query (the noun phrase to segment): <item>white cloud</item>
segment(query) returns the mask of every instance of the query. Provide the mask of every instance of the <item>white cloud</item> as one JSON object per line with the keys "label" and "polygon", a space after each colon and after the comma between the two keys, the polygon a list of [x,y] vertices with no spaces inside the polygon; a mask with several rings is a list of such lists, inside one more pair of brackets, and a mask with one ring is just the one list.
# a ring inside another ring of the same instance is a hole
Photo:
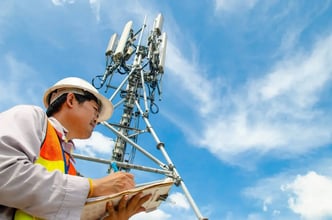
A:
{"label": "white cloud", "polygon": [[247,220],[265,220],[265,217],[261,216],[261,214],[257,213],[252,213],[248,215]]}
{"label": "white cloud", "polygon": [[63,5],[67,3],[70,4],[74,4],[75,2],[75,0],[51,0],[54,5],[59,6]]}
{"label": "white cloud", "polygon": [[255,5],[259,0],[235,0],[231,1],[223,0],[215,0],[215,3],[216,11],[220,11],[235,12],[241,10],[248,10],[254,7]]}
{"label": "white cloud", "polygon": [[130,220],[156,220],[154,219],[163,220],[169,220],[171,219],[171,215],[159,209],[156,210],[148,213],[145,213],[143,212],[133,216],[133,217],[130,218]]}
{"label": "white cloud", "polygon": [[256,87],[251,92],[258,92],[258,94],[260,101],[270,101],[279,97],[284,98],[297,108],[301,109],[312,106],[319,98],[319,92],[324,86],[327,83],[331,80],[332,76],[331,74],[332,68],[329,64],[332,57],[332,52],[330,51],[332,47],[332,36],[329,36],[317,44],[313,51],[309,54],[298,55],[298,57],[289,57],[277,64],[275,71],[271,72],[264,78],[257,83],[253,83]]}
{"label": "white cloud", "polygon": [[[193,100],[196,102],[195,106],[200,114],[204,115],[208,114],[218,107],[218,102],[213,100],[218,99],[218,80],[210,81],[207,76],[199,65],[197,65],[184,57],[180,50],[171,42],[169,42],[167,48],[167,54],[166,65],[173,77],[169,79],[178,87],[177,94],[179,95],[182,93],[178,92],[182,89],[187,93],[189,93]],[[191,99],[187,99],[186,95],[182,96],[183,102],[190,101],[191,106],[193,101]]]}
{"label": "white cloud", "polygon": [[100,22],[101,18],[100,16],[101,6],[101,1],[99,0],[89,0],[90,6],[92,10],[96,17],[97,22]]}
{"label": "white cloud", "polygon": [[288,199],[289,206],[294,212],[299,214],[305,219],[312,220],[325,219],[328,217],[332,217],[332,205],[331,201],[332,195],[332,178],[320,175],[313,171],[312,171],[303,176],[299,175],[296,178],[293,182],[284,186],[283,189],[288,192],[290,191],[293,195]]}
{"label": "white cloud", "polygon": [[81,139],[75,139],[74,142],[77,150],[87,156],[96,156],[97,153],[111,155],[114,145],[114,140],[109,137],[105,136],[101,133],[96,131],[94,131],[89,139],[85,139],[79,140]]}
{"label": "white cloud", "polygon": [[186,198],[182,193],[177,192],[172,194],[171,194],[168,199],[169,203],[170,201],[170,206],[174,208],[184,209],[186,210],[190,209],[190,206]]}
{"label": "white cloud", "polygon": [[192,219],[191,214],[188,214],[187,211],[191,211],[190,208],[189,203],[188,203],[186,198],[185,197],[182,193],[177,192],[172,194],[171,193],[168,198],[157,210],[147,213],[140,213],[136,215],[131,218],[133,220],[152,220],[156,219],[161,220],[182,219]]}
{"label": "white cloud", "polygon": [[229,107],[221,114],[215,115],[211,111],[209,115],[211,121],[202,116],[202,120],[207,121],[202,133],[198,135],[196,141],[202,145],[206,146],[223,160],[236,163],[233,156],[255,149],[260,152],[275,150],[286,153],[288,157],[294,154],[302,153],[312,148],[327,145],[332,139],[331,126],[332,122],[329,116],[329,109],[320,109],[316,107],[320,100],[320,96],[324,90],[331,87],[332,67],[329,63],[332,58],[332,36],[328,36],[317,43],[311,52],[299,54],[293,57],[287,57],[276,64],[273,70],[261,78],[255,78],[250,80],[247,87],[238,90],[228,97],[228,103],[218,103],[214,105]]}
{"label": "white cloud", "polygon": [[[243,195],[254,205],[251,207],[257,207],[257,212],[248,214],[254,219],[261,219],[259,218],[265,219],[273,216],[278,218],[276,219],[297,219],[300,215],[302,219],[309,220],[317,220],[328,219],[332,217],[332,207],[330,200],[332,197],[332,179],[331,175],[327,176],[317,173],[324,170],[327,162],[331,162],[330,158],[319,162],[309,163],[305,170],[292,170],[259,180],[254,186],[248,187],[242,191]],[[294,174],[296,173],[305,173],[304,175]],[[318,171],[307,171],[309,170],[313,170],[312,167]]]}

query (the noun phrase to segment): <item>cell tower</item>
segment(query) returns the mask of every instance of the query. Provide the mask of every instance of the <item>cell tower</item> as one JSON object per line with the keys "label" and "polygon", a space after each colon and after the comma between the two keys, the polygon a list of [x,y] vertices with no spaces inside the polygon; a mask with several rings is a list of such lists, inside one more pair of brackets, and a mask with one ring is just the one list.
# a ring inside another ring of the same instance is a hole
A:
{"label": "cell tower", "polygon": [[[159,109],[155,102],[156,94],[161,95],[161,84],[164,72],[165,59],[167,42],[167,36],[165,32],[162,32],[163,20],[163,16],[159,13],[154,21],[152,29],[147,31],[146,16],[144,19],[144,23],[138,31],[134,33],[132,21],[127,22],[119,39],[116,33],[111,36],[105,53],[106,59],[106,69],[104,74],[95,76],[92,81],[92,85],[97,89],[104,89],[105,93],[112,89],[113,92],[109,100],[114,104],[115,112],[122,111],[121,119],[119,123],[111,123],[106,121],[101,123],[116,135],[116,139],[111,159],[107,160],[89,157],[83,155],[73,154],[77,158],[106,164],[110,165],[109,172],[113,172],[116,166],[119,170],[128,171],[133,169],[161,174],[173,179],[176,186],[180,186],[199,220],[207,220],[202,215],[180,175],[165,149],[165,145],[158,137],[149,120],[149,113],[157,114]],[[161,153],[165,159],[165,163],[158,159],[138,143],[139,136],[145,133],[150,134],[155,142],[157,148]],[[144,155],[158,165],[159,168],[150,167],[138,165],[133,163],[136,151],[136,149]],[[146,38],[145,32],[149,32]],[[146,44],[142,43],[146,40]],[[140,124],[142,120],[144,124]]]}

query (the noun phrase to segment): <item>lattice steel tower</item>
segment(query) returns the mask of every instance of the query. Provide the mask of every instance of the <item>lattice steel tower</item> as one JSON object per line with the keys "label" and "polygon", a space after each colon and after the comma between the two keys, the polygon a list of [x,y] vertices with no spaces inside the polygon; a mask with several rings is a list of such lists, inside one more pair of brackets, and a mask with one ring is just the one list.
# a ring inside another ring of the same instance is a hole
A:
{"label": "lattice steel tower", "polygon": [[[160,13],[155,19],[151,30],[147,32],[146,17],[140,29],[134,33],[132,21],[127,22],[119,39],[116,33],[111,36],[105,53],[106,57],[106,69],[104,74],[96,76],[92,81],[92,85],[97,89],[114,90],[109,100],[114,104],[115,112],[122,110],[121,118],[119,123],[102,122],[102,124],[112,131],[117,136],[112,154],[111,160],[106,160],[75,154],[73,155],[78,158],[108,164],[110,165],[109,172],[113,172],[115,163],[120,170],[127,171],[134,169],[162,174],[173,179],[176,186],[180,186],[199,220],[205,220],[196,204],[166,151],[164,143],[160,141],[148,118],[150,113],[157,113],[159,109],[155,102],[155,95],[161,96],[161,83],[164,71],[167,41],[167,36],[165,32],[162,32],[163,20],[163,16]],[[162,154],[165,159],[166,163],[164,163],[151,154],[143,147],[138,144],[138,136],[146,132],[151,135],[155,142],[157,148]],[[151,160],[157,164],[160,168],[155,168],[138,165],[133,163],[136,151],[138,150]],[[143,119],[144,125],[140,124]]]}

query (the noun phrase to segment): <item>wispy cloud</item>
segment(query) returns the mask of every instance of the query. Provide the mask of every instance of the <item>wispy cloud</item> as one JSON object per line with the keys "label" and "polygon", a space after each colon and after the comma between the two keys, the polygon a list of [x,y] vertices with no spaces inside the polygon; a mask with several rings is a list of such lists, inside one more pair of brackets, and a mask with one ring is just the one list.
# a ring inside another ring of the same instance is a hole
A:
{"label": "wispy cloud", "polygon": [[2,1],[0,4],[0,6],[2,9],[0,12],[0,45],[5,43],[5,39],[8,33],[7,32],[8,28],[10,27],[10,23],[8,22],[8,18],[9,18],[11,14],[14,9],[13,8],[13,2],[6,2]]}
{"label": "wispy cloud", "polygon": [[66,4],[74,4],[75,2],[75,0],[51,0],[54,5],[59,6]]}
{"label": "wispy cloud", "polygon": [[1,109],[5,109],[11,106],[18,104],[32,104],[32,103],[40,105],[42,98],[42,92],[45,88],[38,77],[37,71],[35,70],[25,62],[19,60],[11,54],[9,53],[0,57],[0,63],[1,67],[0,73],[1,77],[0,86],[0,93],[2,94],[0,97],[0,103]]}
{"label": "wispy cloud", "polygon": [[[246,84],[231,89],[226,95],[221,93],[222,87],[222,78],[209,79],[203,68],[183,55],[174,42],[170,42],[167,49],[167,65],[172,83],[177,89],[176,94],[181,101],[182,107],[190,109],[197,109],[200,116],[195,121],[183,119],[179,120],[173,120],[187,135],[192,142],[206,147],[221,159],[233,163],[238,159],[243,158],[239,155],[254,150],[262,153],[277,151],[281,155],[289,155],[303,153],[312,148],[323,146],[331,141],[331,134],[330,129],[331,119],[328,115],[330,105],[325,109],[316,108],[320,102],[326,102],[321,97],[324,92],[330,88],[330,82],[332,78],[332,70],[329,63],[332,58],[331,50],[332,46],[332,39],[331,35],[316,38],[317,42],[307,51],[290,51],[272,66],[271,70],[262,76],[248,79]],[[195,129],[192,123],[203,125],[203,129]],[[175,117],[169,115],[171,119]]]}
{"label": "wispy cloud", "polygon": [[90,6],[96,17],[97,22],[99,22],[101,18],[100,18],[101,2],[100,0],[89,0]]}
{"label": "wispy cloud", "polygon": [[258,149],[262,151],[273,149],[277,149],[291,153],[302,153],[313,147],[318,147],[329,143],[331,140],[330,124],[329,109],[319,109],[315,106],[321,101],[320,97],[324,90],[330,87],[329,83],[332,78],[332,71],[331,67],[328,63],[332,58],[332,54],[330,51],[332,47],[332,38],[329,36],[317,43],[311,52],[304,54],[299,54],[293,58],[288,57],[276,64],[274,70],[259,79],[251,79],[243,90],[228,99],[232,104],[228,114],[219,116],[213,127],[207,125],[201,143],[209,147],[213,152],[217,152],[229,155],[239,153],[252,149]]}
{"label": "wispy cloud", "polygon": [[252,8],[259,0],[244,0],[246,1],[236,0],[231,1],[223,0],[215,0],[215,6],[217,11],[221,11],[234,12],[242,10],[248,10]]}
{"label": "wispy cloud", "polygon": [[281,187],[294,179],[294,175],[287,173],[280,173],[278,175],[263,179],[258,181],[255,186],[246,188],[243,193],[249,200],[249,201],[253,200],[253,204],[257,207],[257,211],[255,215],[266,216],[270,216],[282,214],[282,216],[289,215],[287,212],[288,207],[287,202],[287,194],[282,191]]}
{"label": "wispy cloud", "polygon": [[[218,106],[219,102],[214,100],[218,100],[218,80],[212,81],[208,79],[208,75],[200,66],[183,55],[176,45],[171,42],[168,43],[167,54],[168,54],[166,63],[167,69],[169,69],[172,76],[169,79],[171,84],[177,88],[176,94],[181,98],[183,103],[185,103],[190,106],[194,103],[198,113],[204,116],[214,111]],[[181,91],[185,94],[181,96]]]}

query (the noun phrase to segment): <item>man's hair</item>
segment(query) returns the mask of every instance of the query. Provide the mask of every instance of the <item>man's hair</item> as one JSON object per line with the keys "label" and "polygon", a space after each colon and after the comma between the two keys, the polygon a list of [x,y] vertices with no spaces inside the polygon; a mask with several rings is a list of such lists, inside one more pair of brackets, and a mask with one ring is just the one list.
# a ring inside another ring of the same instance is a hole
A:
{"label": "man's hair", "polygon": [[[60,111],[61,107],[65,102],[67,98],[68,93],[64,93],[66,94],[63,94],[53,102],[51,103],[46,111],[47,116],[49,117]],[[73,93],[75,97],[79,104],[80,104],[86,101],[90,101],[92,100],[96,102],[98,104],[99,108],[101,108],[101,104],[99,100],[92,94],[90,92],[84,91],[84,95]]]}

